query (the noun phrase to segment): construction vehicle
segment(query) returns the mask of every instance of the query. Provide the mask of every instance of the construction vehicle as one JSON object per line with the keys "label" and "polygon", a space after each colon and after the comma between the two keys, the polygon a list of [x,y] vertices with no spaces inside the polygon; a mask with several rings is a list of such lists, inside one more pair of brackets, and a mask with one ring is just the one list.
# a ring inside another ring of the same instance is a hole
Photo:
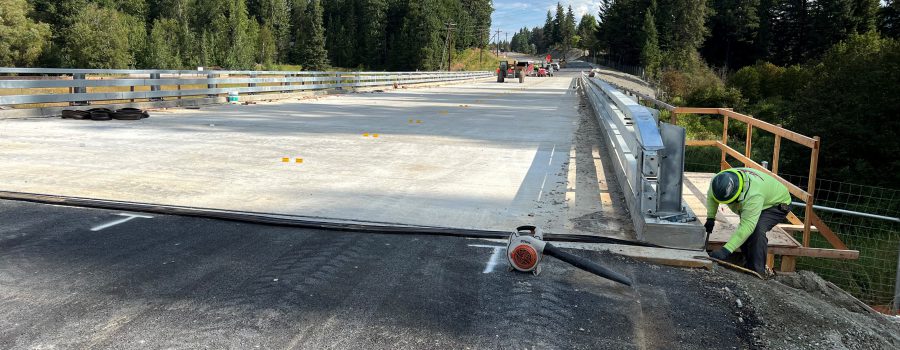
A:
{"label": "construction vehicle", "polygon": [[525,76],[531,74],[534,70],[534,64],[530,61],[523,61],[515,62],[511,66],[508,61],[500,61],[499,67],[497,70],[497,82],[503,83],[507,77],[512,75],[519,79],[519,83],[524,83]]}

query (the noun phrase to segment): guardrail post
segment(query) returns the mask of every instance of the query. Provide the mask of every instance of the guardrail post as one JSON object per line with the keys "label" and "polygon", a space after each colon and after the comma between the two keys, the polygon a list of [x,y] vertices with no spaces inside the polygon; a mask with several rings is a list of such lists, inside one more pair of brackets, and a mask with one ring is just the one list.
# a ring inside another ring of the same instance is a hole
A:
{"label": "guardrail post", "polygon": [[[72,93],[76,93],[87,94],[87,87],[80,86],[72,88]],[[86,74],[82,73],[74,73],[73,76],[73,80],[86,80]],[[85,106],[91,104],[87,101],[78,101],[74,102],[70,102],[70,106]]]}
{"label": "guardrail post", "polygon": [[[160,85],[157,84],[159,83],[153,83],[151,86],[151,92],[161,91],[160,90]],[[156,79],[156,80],[160,79],[160,73],[151,73],[150,75],[150,79]],[[162,101],[162,98],[158,97],[150,97],[149,101]]]}
{"label": "guardrail post", "polygon": [[[207,75],[207,79],[209,80],[214,79],[218,76],[217,75],[212,73],[208,73]],[[215,89],[217,88],[217,84],[213,84],[208,82],[207,87],[207,89]],[[207,97],[213,98],[217,97],[217,94],[207,94]]]}
{"label": "guardrail post", "polygon": [[340,73],[336,73],[336,79],[335,81],[338,86],[337,85],[337,90],[343,90],[342,82],[343,84],[342,78],[342,74]]}
{"label": "guardrail post", "polygon": [[[257,86],[257,83],[253,82],[248,83],[248,85],[249,88],[253,88]],[[258,75],[254,73],[252,73],[248,76],[252,79],[254,79],[258,77]],[[253,95],[257,93],[255,91],[251,91],[247,93],[249,94],[247,95]]]}

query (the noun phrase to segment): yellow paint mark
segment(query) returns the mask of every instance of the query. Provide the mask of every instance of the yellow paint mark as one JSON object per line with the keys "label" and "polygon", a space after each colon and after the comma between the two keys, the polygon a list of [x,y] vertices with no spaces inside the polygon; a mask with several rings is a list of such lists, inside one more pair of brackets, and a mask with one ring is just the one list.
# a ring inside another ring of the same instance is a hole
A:
{"label": "yellow paint mark", "polygon": [[416,120],[417,125],[418,124],[421,124],[422,122],[422,120]]}
{"label": "yellow paint mark", "polygon": [[299,164],[299,163],[303,163],[303,159],[301,158],[297,158],[296,157],[295,162]]}
{"label": "yellow paint mark", "polygon": [[439,111],[439,114],[444,115],[446,115],[450,112],[446,111]]}
{"label": "yellow paint mark", "polygon": [[378,138],[379,136],[379,134],[374,134],[372,135],[374,138]]}
{"label": "yellow paint mark", "polygon": [[283,157],[281,160],[281,161],[286,163],[290,161],[290,158],[286,157]]}
{"label": "yellow paint mark", "polygon": [[365,133],[361,136],[366,137],[370,136],[369,135],[369,133]]}
{"label": "yellow paint mark", "polygon": [[413,123],[413,119],[409,119],[408,121],[409,123]]}

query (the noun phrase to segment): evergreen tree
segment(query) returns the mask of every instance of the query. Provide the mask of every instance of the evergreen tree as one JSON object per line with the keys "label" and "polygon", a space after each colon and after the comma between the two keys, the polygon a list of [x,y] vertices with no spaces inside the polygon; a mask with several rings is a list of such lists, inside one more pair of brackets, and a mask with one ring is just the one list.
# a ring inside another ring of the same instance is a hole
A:
{"label": "evergreen tree", "polygon": [[33,21],[26,16],[30,10],[29,4],[24,0],[0,0],[0,66],[29,66],[37,61],[44,48],[48,46],[51,33],[50,26],[47,24]]}
{"label": "evergreen tree", "polygon": [[545,47],[548,51],[551,48],[556,40],[556,35],[558,34],[552,14],[550,10],[548,10],[544,27],[543,28],[543,36]]}
{"label": "evergreen tree", "polygon": [[155,20],[149,36],[148,45],[145,58],[146,67],[151,67],[155,69],[178,69],[183,68],[182,56],[180,50],[180,44],[177,37],[171,34],[179,32],[179,25],[176,20],[167,18],[162,18]]}
{"label": "evergreen tree", "polygon": [[264,24],[259,29],[256,48],[256,62],[265,66],[269,66],[277,61],[278,55],[278,45],[274,30],[270,28],[268,24]]}
{"label": "evergreen tree", "polygon": [[88,4],[73,17],[72,24],[67,30],[63,52],[66,65],[79,68],[112,69],[119,69],[135,67],[136,62],[136,53],[143,48],[144,43],[141,37],[143,29],[143,21],[110,8],[102,8],[94,4]]}
{"label": "evergreen tree", "polygon": [[713,13],[708,22],[711,34],[706,40],[701,51],[708,63],[715,65],[727,67],[740,67],[754,63],[756,55],[756,38],[760,26],[759,9],[759,0],[712,0]]}
{"label": "evergreen tree", "polygon": [[566,13],[560,29],[561,43],[563,50],[563,58],[568,59],[568,55],[571,48],[577,45],[576,38],[576,26],[574,13],[570,4]]}
{"label": "evergreen tree", "polygon": [[270,35],[275,43],[276,53],[276,60],[280,62],[284,62],[288,59],[288,55],[290,47],[291,29],[291,5],[289,0],[259,0],[260,23],[262,24],[260,31],[261,35],[264,27],[269,32],[264,35]]}
{"label": "evergreen tree", "polygon": [[596,52],[596,42],[597,20],[592,14],[584,14],[582,17],[576,30],[577,35],[581,38],[581,40],[579,48],[589,50],[591,55]]}
{"label": "evergreen tree", "polygon": [[641,54],[641,64],[645,69],[649,76],[655,77],[661,61],[661,55],[659,47],[658,36],[656,28],[656,21],[654,12],[656,11],[656,0],[652,0],[650,7],[646,10],[643,26],[643,33],[644,39]]}
{"label": "evergreen tree", "polygon": [[897,39],[900,38],[900,0],[888,0],[885,5],[878,10],[878,29],[883,35]]}
{"label": "evergreen tree", "polygon": [[563,27],[566,22],[566,15],[565,10],[562,5],[558,1],[554,19],[553,23],[552,42],[554,45],[562,43],[564,39],[563,37],[565,29]]}
{"label": "evergreen tree", "polygon": [[384,67],[387,54],[386,50],[387,46],[387,17],[388,5],[386,0],[365,0],[363,10],[363,20],[361,24],[360,33],[362,40],[361,46],[364,50],[363,60],[368,67],[377,68],[382,68]]}
{"label": "evergreen tree", "polygon": [[304,70],[326,70],[330,65],[327,51],[325,47],[325,30],[323,24],[323,9],[320,0],[311,0],[307,7],[300,26],[300,30],[296,39],[299,61]]}
{"label": "evergreen tree", "polygon": [[228,5],[226,31],[227,35],[221,38],[222,42],[220,47],[226,48],[225,54],[223,58],[222,65],[229,69],[249,69],[253,68],[255,63],[256,37],[258,34],[258,25],[256,21],[248,18],[248,11],[244,0],[229,0]]}

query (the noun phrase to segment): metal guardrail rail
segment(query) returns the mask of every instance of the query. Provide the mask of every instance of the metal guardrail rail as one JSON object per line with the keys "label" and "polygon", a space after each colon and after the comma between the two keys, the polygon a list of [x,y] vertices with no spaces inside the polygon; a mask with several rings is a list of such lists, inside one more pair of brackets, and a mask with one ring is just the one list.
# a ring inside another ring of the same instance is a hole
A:
{"label": "metal guardrail rail", "polygon": [[[215,96],[235,92],[241,94],[252,94],[272,92],[283,93],[313,90],[354,88],[442,82],[491,77],[493,72],[484,71],[466,72],[320,72],[298,71],[242,71],[152,70],[32,68],[0,68],[0,105],[20,105],[54,103],[68,103],[72,105],[85,105],[98,101],[132,101],[139,100],[160,101],[166,98],[201,97]],[[128,87],[127,91],[110,91],[116,87]],[[66,88],[66,93],[48,90]],[[28,89],[17,92],[11,89]]]}
{"label": "metal guardrail rail", "polygon": [[582,91],[589,101],[604,132],[604,141],[608,147],[620,186],[623,190],[638,240],[665,246],[703,250],[705,242],[705,232],[682,197],[682,187],[684,168],[685,128],[657,121],[658,113],[641,105],[606,82],[583,74],[580,80]]}

